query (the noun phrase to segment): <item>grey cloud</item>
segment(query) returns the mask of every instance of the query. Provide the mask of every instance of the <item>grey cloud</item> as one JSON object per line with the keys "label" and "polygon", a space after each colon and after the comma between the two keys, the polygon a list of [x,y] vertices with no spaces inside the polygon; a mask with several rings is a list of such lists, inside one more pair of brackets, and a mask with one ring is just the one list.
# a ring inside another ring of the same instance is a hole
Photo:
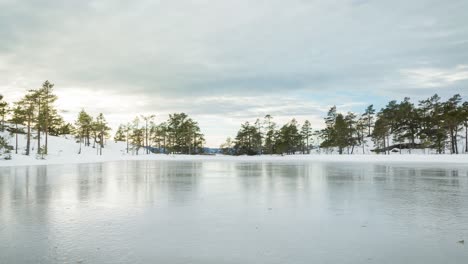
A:
{"label": "grey cloud", "polygon": [[[260,102],[273,95],[286,95],[312,102],[319,101],[331,104],[346,101],[368,101],[400,98],[402,93],[417,97],[437,93],[468,92],[467,81],[462,78],[453,82],[439,82],[432,87],[409,78],[407,73],[421,68],[434,68],[449,73],[459,66],[468,65],[468,20],[466,13],[468,2],[463,0],[443,1],[430,0],[400,1],[333,0],[321,1],[290,0],[254,1],[250,0],[222,1],[199,0],[123,1],[108,0],[100,1],[26,1],[0,0],[0,93],[7,89],[24,89],[37,86],[45,79],[50,79],[61,89],[81,89],[100,90],[120,94],[140,94],[149,100],[184,101],[178,105],[156,106],[168,111],[190,110],[198,114],[209,114],[217,104],[206,101],[206,106],[190,103],[204,97],[229,96],[236,98],[256,96]],[[241,101],[218,105],[218,111],[248,117],[268,107]],[[286,109],[276,109],[277,113],[306,114],[316,115],[320,113],[304,105]]]}
{"label": "grey cloud", "polygon": [[118,89],[170,95],[182,95],[196,88],[198,94],[259,92],[304,89],[327,89],[334,91],[346,86],[350,89],[362,89],[365,83],[388,88],[381,80],[389,77],[398,78],[399,69],[417,67],[424,63],[436,66],[452,67],[468,59],[468,53],[463,45],[468,36],[463,10],[468,4],[457,0],[440,7],[437,1],[387,2],[363,1],[292,1],[286,4],[282,1],[238,1],[234,4],[228,1],[157,1],[140,1],[136,3],[108,1],[80,1],[72,5],[64,4],[60,1],[30,2],[19,4],[12,2],[3,5],[6,15],[2,18],[4,27],[2,39],[11,39],[10,43],[0,45],[16,55],[8,60],[13,67],[8,73],[19,71],[35,79],[47,75],[66,86],[77,85],[102,89]]}

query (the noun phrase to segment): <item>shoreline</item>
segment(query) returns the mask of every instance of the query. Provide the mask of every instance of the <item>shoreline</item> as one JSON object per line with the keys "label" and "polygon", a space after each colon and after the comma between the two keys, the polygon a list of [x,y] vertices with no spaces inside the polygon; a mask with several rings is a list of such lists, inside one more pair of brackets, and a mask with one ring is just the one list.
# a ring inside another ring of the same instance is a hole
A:
{"label": "shoreline", "polygon": [[382,155],[368,154],[370,155],[343,155],[331,154],[289,155],[285,156],[273,155],[251,156],[204,155],[182,155],[160,154],[143,154],[141,155],[127,155],[91,156],[87,155],[71,157],[72,156],[56,157],[53,156],[48,159],[41,160],[26,156],[15,155],[12,160],[0,160],[0,167],[36,166],[41,165],[59,165],[93,163],[115,162],[120,161],[220,161],[243,162],[355,162],[360,163],[364,162],[377,163],[418,163],[445,164],[468,165],[468,154],[462,154],[455,155],[445,154],[404,154]]}

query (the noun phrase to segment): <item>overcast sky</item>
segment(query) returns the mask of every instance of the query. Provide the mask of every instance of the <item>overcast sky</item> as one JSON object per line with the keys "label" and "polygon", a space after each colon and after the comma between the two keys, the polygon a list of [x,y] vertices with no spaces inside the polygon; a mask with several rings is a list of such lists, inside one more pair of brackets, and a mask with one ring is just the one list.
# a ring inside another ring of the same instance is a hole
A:
{"label": "overcast sky", "polygon": [[437,93],[445,98],[457,92],[468,98],[468,1],[378,0],[215,0],[55,1],[34,1],[0,0],[0,92],[9,101],[15,100],[28,89],[37,88],[47,79],[54,83],[56,91],[60,98],[57,104],[65,112],[65,117],[71,121],[82,107],[94,114],[103,112],[112,125],[131,120],[136,114],[156,113],[159,120],[167,119],[168,113],[185,112],[198,121],[207,139],[208,146],[217,146],[228,136],[234,136],[241,122],[271,114],[279,124],[295,117],[301,121],[309,119],[316,129],[322,126],[322,119],[329,107],[335,103],[340,111],[361,111],[372,102],[379,108],[392,99],[402,100],[405,95],[416,101]]}

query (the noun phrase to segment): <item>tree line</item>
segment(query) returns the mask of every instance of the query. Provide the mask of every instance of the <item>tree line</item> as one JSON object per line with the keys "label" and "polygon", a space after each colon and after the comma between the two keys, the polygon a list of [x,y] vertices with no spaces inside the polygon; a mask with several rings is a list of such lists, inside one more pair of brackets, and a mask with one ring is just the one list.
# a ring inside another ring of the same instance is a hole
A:
{"label": "tree line", "polygon": [[[362,113],[340,113],[335,106],[331,107],[324,119],[324,129],[313,130],[309,121],[306,121],[301,125],[294,119],[280,127],[277,126],[270,115],[266,115],[263,120],[258,119],[252,124],[248,122],[242,124],[235,138],[229,138],[220,147],[223,153],[235,155],[284,154],[310,153],[312,149],[327,153],[352,154],[356,152],[364,153],[372,141],[374,147],[369,151],[385,154],[407,150],[410,154],[413,149],[429,149],[439,154],[445,153],[458,154],[462,152],[468,152],[468,102],[463,102],[462,97],[457,94],[444,101],[436,94],[415,104],[407,97],[400,101],[392,100],[377,113],[373,105],[369,105]],[[460,149],[460,145],[464,145],[463,150]]]}
{"label": "tree line", "polygon": [[229,137],[220,147],[223,154],[242,155],[277,154],[281,154],[310,153],[312,141],[311,139],[313,134],[311,123],[307,120],[300,126],[297,121],[293,119],[279,128],[271,115],[267,115],[262,119],[257,119],[253,124],[246,122],[242,125],[234,140]]}
{"label": "tree line", "polygon": [[[26,140],[25,155],[30,155],[31,149],[37,148],[37,155],[47,155],[49,147],[49,135],[55,136],[70,133],[71,129],[71,125],[65,122],[58,112],[54,105],[57,97],[54,93],[54,85],[46,80],[40,88],[28,90],[26,94],[18,101],[10,105],[0,96],[0,116],[1,120],[0,127],[0,131],[4,132],[7,128],[9,132],[15,135],[15,153],[18,153],[18,135],[22,134],[26,134]],[[33,135],[37,145],[32,147],[32,141]],[[7,127],[6,123],[12,125]]]}
{"label": "tree line", "polygon": [[205,140],[203,135],[197,122],[184,113],[175,113],[169,115],[168,120],[159,124],[154,123],[155,115],[140,116],[135,118],[133,121],[119,126],[113,140],[117,141],[126,142],[127,146],[126,151],[128,154],[131,150],[138,155],[140,149],[144,147],[146,153],[152,152],[159,153],[196,154],[203,153]]}
{"label": "tree line", "polygon": [[[46,80],[40,88],[28,90],[26,94],[19,100],[11,104],[7,103],[0,94],[0,132],[8,131],[15,139],[15,146],[10,146],[5,138],[0,135],[0,156],[7,153],[6,158],[11,158],[11,151],[29,156],[35,150],[37,157],[44,158],[49,152],[49,136],[73,135],[79,145],[77,154],[81,154],[84,147],[95,148],[98,155],[102,155],[102,151],[105,147],[107,139],[111,138],[111,130],[103,112],[94,117],[87,113],[84,109],[80,111],[74,123],[65,122],[54,104],[58,98],[54,92],[54,85]],[[201,132],[198,123],[184,113],[170,114],[168,121],[158,124],[154,123],[155,115],[136,117],[132,122],[119,126],[114,138],[115,142],[126,141],[126,153],[139,154],[140,149],[144,148],[147,154],[152,152],[194,154],[202,153],[205,141],[204,136]],[[26,144],[22,152],[19,143],[19,136],[25,136]]]}

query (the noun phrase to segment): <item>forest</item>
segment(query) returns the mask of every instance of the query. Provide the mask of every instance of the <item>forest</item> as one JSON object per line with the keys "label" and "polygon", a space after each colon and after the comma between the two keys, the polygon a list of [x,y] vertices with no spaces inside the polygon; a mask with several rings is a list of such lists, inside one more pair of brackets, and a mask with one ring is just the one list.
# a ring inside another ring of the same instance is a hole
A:
{"label": "forest", "polygon": [[[228,155],[247,155],[278,154],[283,155],[321,153],[330,154],[334,153],[341,154],[369,153],[386,154],[397,152],[412,153],[416,150],[423,150],[438,154],[456,154],[468,152],[468,103],[458,94],[444,100],[436,94],[429,98],[414,103],[407,97],[400,101],[393,100],[378,111],[371,105],[365,108],[362,113],[340,113],[336,106],[332,106],[324,118],[324,124],[321,129],[313,129],[310,121],[306,120],[301,124],[294,119],[280,126],[274,122],[273,116],[269,115],[252,123],[246,122],[242,124],[234,139],[228,138],[220,147],[219,152]],[[54,85],[46,80],[40,88],[30,90],[19,100],[10,104],[0,94],[0,132],[7,132],[15,138],[15,145],[9,145],[5,137],[0,135],[0,153],[11,153],[29,155],[33,149],[38,157],[43,158],[48,154],[49,136],[73,135],[80,147],[76,154],[81,154],[83,148],[95,148],[97,155],[101,155],[107,141],[112,139],[116,142],[125,142],[127,154],[138,155],[144,153],[202,154],[204,150],[205,138],[197,122],[184,113],[170,114],[167,121],[156,123],[156,115],[139,115],[129,122],[121,124],[112,137],[110,127],[103,113],[92,116],[83,109],[77,115],[76,119],[73,123],[65,122],[55,104],[58,98],[54,92]],[[26,137],[26,144],[24,148],[18,146],[18,136]]]}
{"label": "forest", "polygon": [[[13,146],[9,145],[5,137],[0,134],[0,153],[7,158],[11,157],[8,153],[23,154],[29,156],[34,149],[38,158],[43,158],[48,155],[49,143],[49,136],[73,135],[79,147],[77,154],[81,154],[83,148],[88,147],[95,148],[98,155],[102,155],[102,150],[105,146],[107,140],[111,139],[111,129],[103,113],[100,113],[94,117],[84,110],[79,111],[75,123],[65,122],[59,111],[54,104],[58,98],[54,92],[54,85],[46,80],[39,89],[30,89],[19,101],[9,104],[1,94],[0,97],[0,132],[7,132],[16,139]],[[142,151],[148,154],[152,152],[163,153],[198,154],[203,152],[203,146],[205,142],[204,136],[201,132],[197,122],[184,113],[173,113],[166,121],[159,124],[155,122],[155,115],[144,116],[140,115],[130,122],[119,126],[114,138],[116,142],[126,142],[126,153],[137,155]],[[23,150],[18,144],[20,136],[24,136],[26,140],[26,145]]]}
{"label": "forest", "polygon": [[366,153],[366,149],[371,147],[371,152],[385,154],[407,150],[407,154],[417,149],[428,149],[438,154],[448,153],[453,154],[468,153],[468,102],[463,102],[462,97],[457,94],[444,101],[436,94],[415,104],[408,97],[399,102],[395,100],[391,101],[377,113],[373,105],[369,105],[362,113],[342,113],[338,111],[336,106],[331,107],[324,119],[324,129],[313,130],[310,122],[306,120],[301,126],[295,119],[279,127],[274,121],[272,115],[267,115],[262,119],[258,119],[252,124],[248,122],[243,123],[234,139],[229,138],[220,147],[224,154],[237,155],[282,154],[309,154],[313,150],[324,153],[353,154],[361,149],[360,153]]}

